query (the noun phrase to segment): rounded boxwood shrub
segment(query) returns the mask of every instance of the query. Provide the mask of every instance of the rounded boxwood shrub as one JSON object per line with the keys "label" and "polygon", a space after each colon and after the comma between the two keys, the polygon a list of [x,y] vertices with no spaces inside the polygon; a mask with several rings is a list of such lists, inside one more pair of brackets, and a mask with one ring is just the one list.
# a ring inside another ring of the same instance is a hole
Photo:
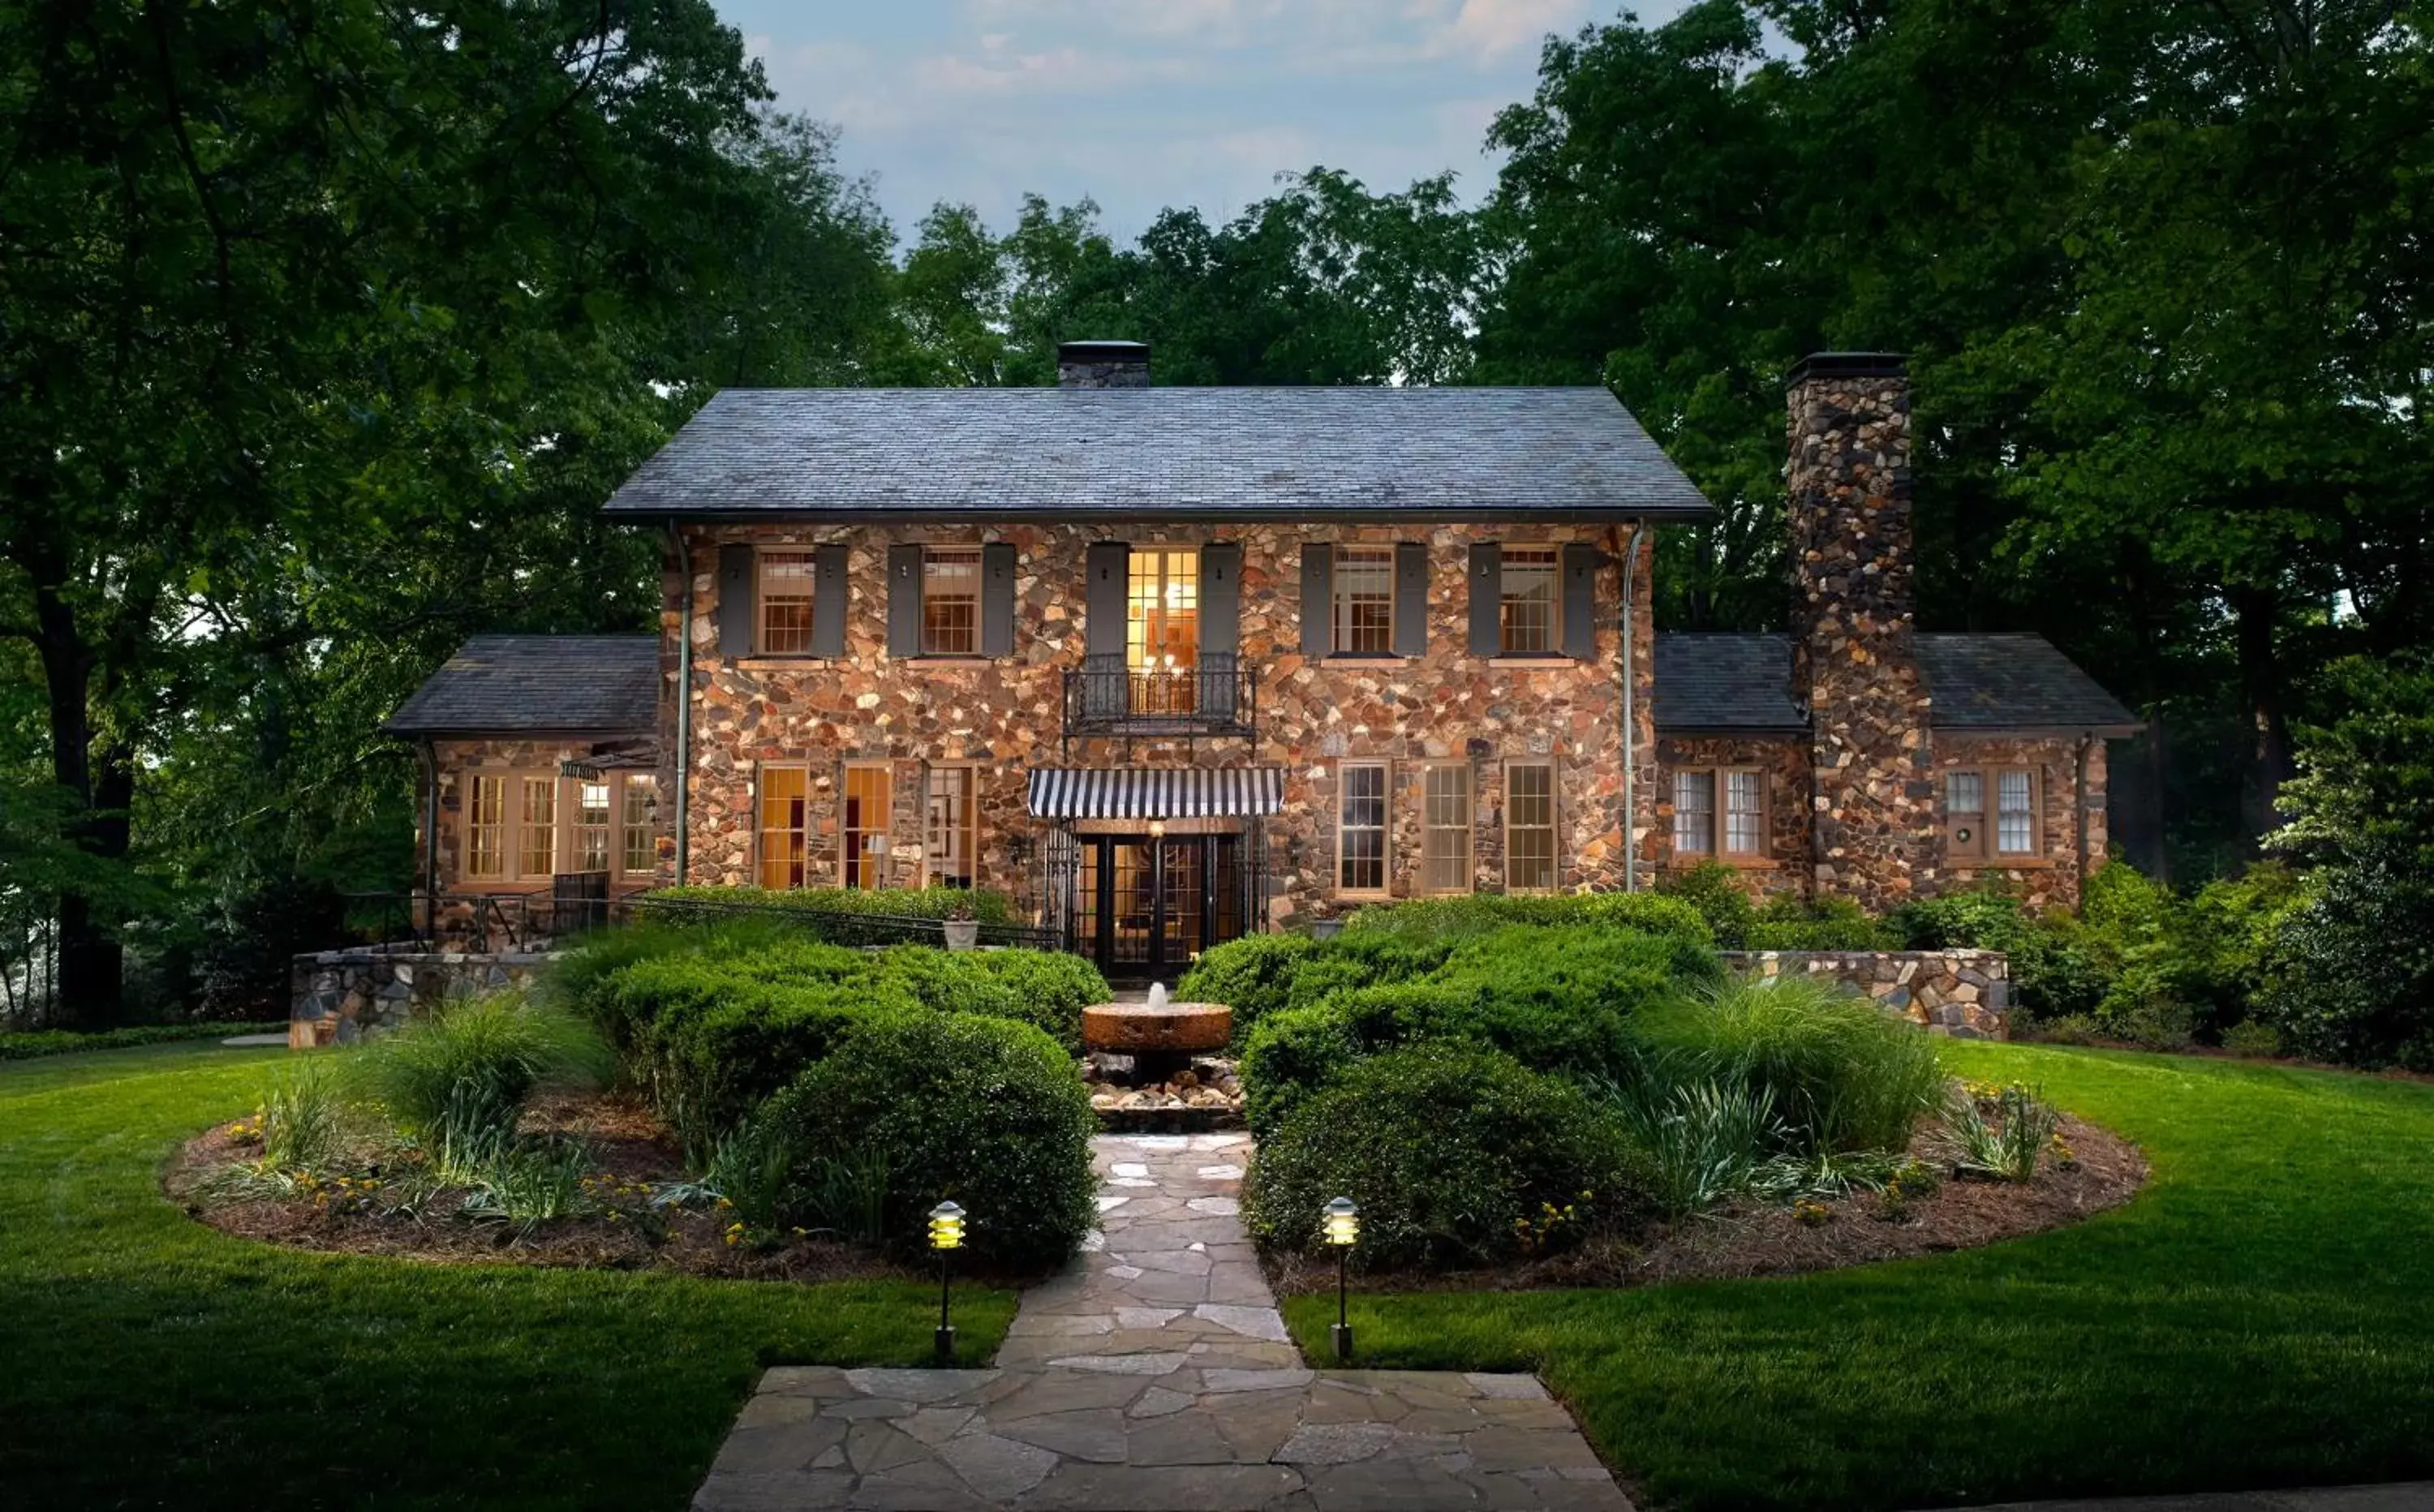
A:
{"label": "rounded boxwood shrub", "polygon": [[1232,1044],[1238,1052],[1248,1045],[1251,1032],[1266,1016],[1289,1007],[1295,974],[1302,963],[1322,946],[1309,936],[1292,933],[1249,934],[1206,950],[1175,985],[1174,995],[1178,1001],[1223,1003],[1232,1011]]}
{"label": "rounded boxwood shrub", "polygon": [[1284,1010],[1262,1020],[1245,1050],[1241,1068],[1245,1121],[1255,1137],[1265,1140],[1291,1111],[1365,1054],[1367,1049],[1354,1033],[1350,1015],[1333,1004],[1322,1007]]}
{"label": "rounded boxwood shrub", "polygon": [[1359,1259],[1377,1267],[1474,1264],[1508,1258],[1522,1248],[1521,1223],[1541,1219],[1547,1207],[1572,1206],[1585,1221],[1638,1205],[1621,1185],[1627,1154],[1620,1132],[1578,1090],[1557,1079],[1537,1075],[1500,1052],[1470,1045],[1431,1043],[1376,1055],[1347,1069],[1339,1081],[1294,1107],[1259,1148],[1244,1188],[1246,1223],[1260,1243],[1288,1250],[1317,1250],[1320,1211],[1333,1197],[1350,1196],[1363,1211]]}
{"label": "rounded boxwood shrub", "polygon": [[1086,1008],[1109,1001],[1113,993],[1098,969],[1081,957],[1059,951],[1004,949],[967,953],[957,956],[996,978],[1007,991],[1015,1003],[1013,1015],[1037,1026],[1054,1037],[1069,1052],[1079,1053],[1082,1012]]}
{"label": "rounded boxwood shrub", "polygon": [[761,1110],[754,1131],[786,1152],[787,1175],[779,1204],[783,1222],[818,1223],[838,1170],[850,1170],[882,1188],[866,1196],[879,1211],[883,1243],[900,1254],[921,1249],[929,1209],[951,1198],[969,1212],[968,1243],[977,1258],[1020,1270],[1052,1266],[1071,1255],[1094,1220],[1096,1181],[1088,1150],[1096,1115],[1066,1053],[1047,1034],[1031,1025],[980,1016],[917,1013],[867,1019]]}

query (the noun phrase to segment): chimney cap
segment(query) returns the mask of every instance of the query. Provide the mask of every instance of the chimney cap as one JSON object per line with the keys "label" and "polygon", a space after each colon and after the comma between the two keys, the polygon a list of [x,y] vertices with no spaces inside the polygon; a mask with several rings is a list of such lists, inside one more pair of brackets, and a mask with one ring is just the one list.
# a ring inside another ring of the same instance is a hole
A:
{"label": "chimney cap", "polygon": [[1058,343],[1057,354],[1059,362],[1147,362],[1150,352],[1149,344],[1128,340],[1082,340]]}
{"label": "chimney cap", "polygon": [[1907,377],[1907,354],[1879,351],[1826,351],[1808,355],[1794,364],[1786,376],[1786,386],[1794,386],[1813,379],[1883,377]]}

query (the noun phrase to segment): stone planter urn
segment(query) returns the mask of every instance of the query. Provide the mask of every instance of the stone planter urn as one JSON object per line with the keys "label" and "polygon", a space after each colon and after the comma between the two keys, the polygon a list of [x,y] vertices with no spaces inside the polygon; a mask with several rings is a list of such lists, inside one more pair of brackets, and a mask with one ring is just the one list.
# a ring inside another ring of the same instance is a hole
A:
{"label": "stone planter urn", "polygon": [[968,951],[977,948],[980,926],[977,919],[950,919],[941,921],[947,948],[958,951]]}

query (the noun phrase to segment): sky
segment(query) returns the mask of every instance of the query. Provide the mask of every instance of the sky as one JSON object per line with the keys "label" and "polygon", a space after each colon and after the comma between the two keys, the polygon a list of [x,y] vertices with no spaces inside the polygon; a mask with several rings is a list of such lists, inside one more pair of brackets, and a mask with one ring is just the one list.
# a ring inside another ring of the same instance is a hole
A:
{"label": "sky", "polygon": [[[1119,242],[1131,240],[1164,206],[1194,205],[1218,220],[1270,194],[1277,172],[1321,164],[1349,172],[1376,191],[1399,190],[1415,178],[1451,168],[1466,200],[1491,188],[1496,163],[1484,152],[1484,130],[1496,110],[1532,94],[1542,40],[1617,14],[1620,0],[714,0],[763,63],[784,109],[841,127],[840,163],[851,176],[872,175],[876,195],[902,241],[938,200],[975,204],[993,229],[1007,228],[1025,190],[1062,205],[1088,195]],[[1653,0],[1637,8],[1652,23],[1680,8],[1675,0]]]}

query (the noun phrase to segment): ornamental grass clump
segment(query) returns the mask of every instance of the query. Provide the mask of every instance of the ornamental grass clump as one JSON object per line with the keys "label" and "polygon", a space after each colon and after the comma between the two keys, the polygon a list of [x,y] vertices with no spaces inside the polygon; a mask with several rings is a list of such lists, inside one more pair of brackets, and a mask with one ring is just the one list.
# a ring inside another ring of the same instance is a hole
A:
{"label": "ornamental grass clump", "polygon": [[2067,1150],[2059,1139],[2059,1113],[2034,1089],[2017,1082],[2000,1085],[1956,1083],[1951,1088],[1944,1124],[1957,1167],[1965,1174],[2007,1181],[2028,1181],[2035,1177],[2041,1155]]}
{"label": "ornamental grass clump", "polygon": [[1803,977],[1738,978],[1634,1014],[1628,1027],[1640,1050],[1639,1075],[1661,1100],[1663,1089],[1712,1082],[1765,1093],[1785,1137],[1777,1150],[1789,1153],[1906,1149],[1923,1120],[1941,1105],[1945,1082],[1930,1038],[1848,989],[1818,979]]}
{"label": "ornamental grass clump", "polygon": [[1701,1080],[1671,1087],[1656,1096],[1617,1096],[1611,1102],[1633,1143],[1637,1176],[1658,1213],[1669,1218],[1683,1217],[1751,1190],[1770,1149],[1781,1147],[1788,1135],[1774,1114],[1772,1090],[1737,1081]]}
{"label": "ornamental grass clump", "polygon": [[277,1170],[312,1170],[324,1166],[342,1150],[345,1135],[344,1112],[335,1079],[327,1062],[309,1061],[274,1080],[265,1093],[256,1120],[262,1146],[261,1166]]}
{"label": "ornamental grass clump", "polygon": [[581,1020],[511,992],[454,1000],[425,1018],[374,1042],[353,1056],[348,1066],[359,1091],[386,1113],[400,1131],[431,1157],[442,1176],[478,1178],[510,1143],[526,1102],[541,1088],[598,1085],[609,1076],[614,1061],[598,1032]]}

